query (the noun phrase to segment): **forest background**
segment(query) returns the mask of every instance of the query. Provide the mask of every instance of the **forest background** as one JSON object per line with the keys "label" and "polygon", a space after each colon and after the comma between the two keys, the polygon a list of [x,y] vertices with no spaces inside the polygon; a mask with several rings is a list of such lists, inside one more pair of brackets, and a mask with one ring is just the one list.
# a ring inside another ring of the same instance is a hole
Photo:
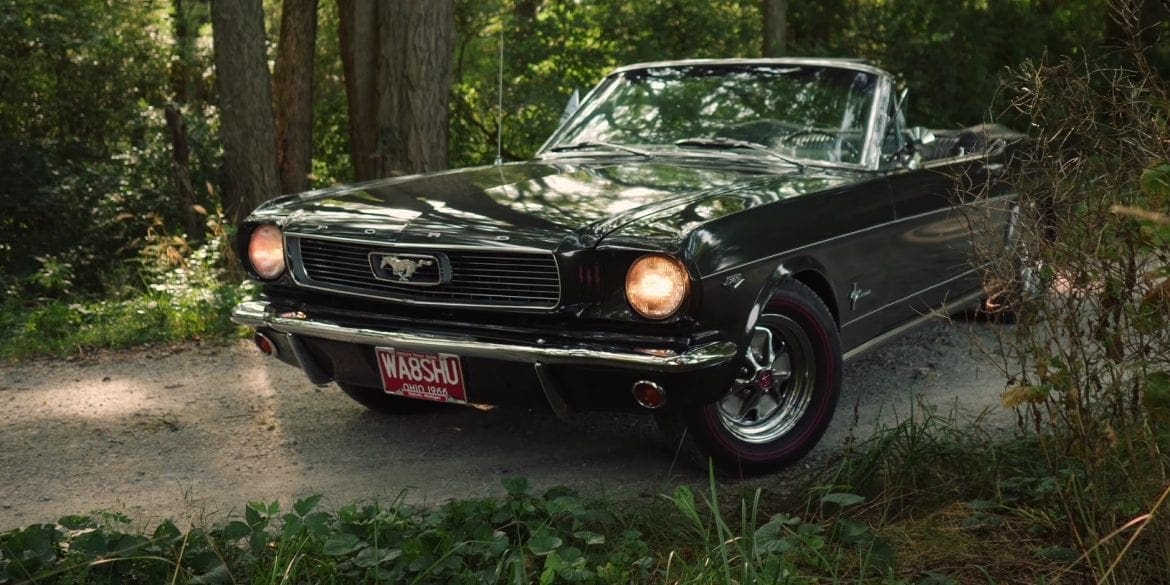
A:
{"label": "forest background", "polygon": [[[0,0],[0,330],[13,333],[0,355],[75,352],[94,345],[121,345],[231,331],[224,309],[244,293],[226,245],[234,224],[256,204],[276,194],[401,173],[492,163],[496,157],[498,120],[502,120],[504,160],[528,158],[553,130],[572,91],[586,91],[616,65],[647,60],[791,55],[863,58],[896,74],[910,92],[911,123],[941,129],[1003,118],[994,105],[1001,78],[1023,61],[1107,54],[1126,39],[1104,0],[724,0],[489,0],[242,0],[234,3],[191,0]],[[1147,1],[1140,15],[1152,65],[1163,71],[1170,67],[1170,52],[1156,43],[1165,28],[1166,3]],[[35,332],[34,347],[12,346]],[[407,96],[397,87],[420,86]],[[503,92],[496,90],[502,64]]]}

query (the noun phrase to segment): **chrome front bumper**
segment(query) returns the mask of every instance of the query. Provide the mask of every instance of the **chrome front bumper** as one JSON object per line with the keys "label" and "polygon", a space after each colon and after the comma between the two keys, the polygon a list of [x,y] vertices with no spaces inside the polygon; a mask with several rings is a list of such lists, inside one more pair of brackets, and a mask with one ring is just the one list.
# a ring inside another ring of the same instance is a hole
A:
{"label": "chrome front bumper", "polygon": [[692,348],[683,353],[665,352],[649,349],[645,352],[589,349],[544,346],[540,339],[526,345],[487,342],[464,336],[443,336],[396,331],[385,331],[341,326],[330,322],[312,320],[298,314],[278,315],[268,302],[248,301],[235,306],[230,319],[238,324],[255,328],[266,328],[280,333],[352,343],[393,347],[399,349],[435,353],[448,353],[464,356],[547,365],[561,364],[603,366],[667,373],[689,372],[725,363],[736,356],[738,348],[733,342],[714,342]]}

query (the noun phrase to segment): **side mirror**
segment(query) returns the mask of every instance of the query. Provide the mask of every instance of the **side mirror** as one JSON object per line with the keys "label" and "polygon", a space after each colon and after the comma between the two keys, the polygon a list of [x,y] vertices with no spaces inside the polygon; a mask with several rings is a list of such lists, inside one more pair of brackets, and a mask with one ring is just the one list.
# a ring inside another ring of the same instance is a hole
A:
{"label": "side mirror", "polygon": [[568,100],[558,123],[558,126],[563,125],[580,106],[580,91],[575,89]]}

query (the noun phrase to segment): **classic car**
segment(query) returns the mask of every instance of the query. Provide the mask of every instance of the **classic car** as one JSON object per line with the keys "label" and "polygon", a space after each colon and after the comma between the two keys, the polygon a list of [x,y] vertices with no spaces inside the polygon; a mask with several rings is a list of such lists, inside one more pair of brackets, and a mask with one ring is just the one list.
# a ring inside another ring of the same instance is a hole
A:
{"label": "classic car", "polygon": [[904,94],[889,73],[857,60],[788,58],[672,61],[638,64],[616,69],[591,91],[530,161],[391,178],[280,197],[261,205],[239,228],[235,250],[263,293],[234,308],[233,321],[253,328],[261,351],[301,368],[313,384],[335,383],[358,403],[379,411],[403,414],[433,403],[481,403],[548,411],[625,410],[656,415],[689,449],[731,473],[761,474],[800,459],[819,440],[833,415],[841,389],[843,362],[935,315],[978,303],[985,294],[979,271],[968,258],[973,240],[970,205],[956,208],[953,199],[964,184],[991,184],[973,208],[1009,233],[1011,189],[998,183],[1005,154],[1019,136],[993,125],[937,132],[905,126]]}

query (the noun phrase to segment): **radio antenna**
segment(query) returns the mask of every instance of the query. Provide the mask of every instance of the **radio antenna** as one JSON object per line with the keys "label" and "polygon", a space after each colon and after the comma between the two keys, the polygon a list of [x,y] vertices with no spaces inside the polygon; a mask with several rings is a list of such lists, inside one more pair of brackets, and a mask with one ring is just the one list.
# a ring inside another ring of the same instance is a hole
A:
{"label": "radio antenna", "polygon": [[503,164],[502,155],[502,131],[503,105],[504,43],[504,20],[501,18],[499,34],[498,93],[497,116],[497,156],[495,160],[495,165],[499,166]]}

